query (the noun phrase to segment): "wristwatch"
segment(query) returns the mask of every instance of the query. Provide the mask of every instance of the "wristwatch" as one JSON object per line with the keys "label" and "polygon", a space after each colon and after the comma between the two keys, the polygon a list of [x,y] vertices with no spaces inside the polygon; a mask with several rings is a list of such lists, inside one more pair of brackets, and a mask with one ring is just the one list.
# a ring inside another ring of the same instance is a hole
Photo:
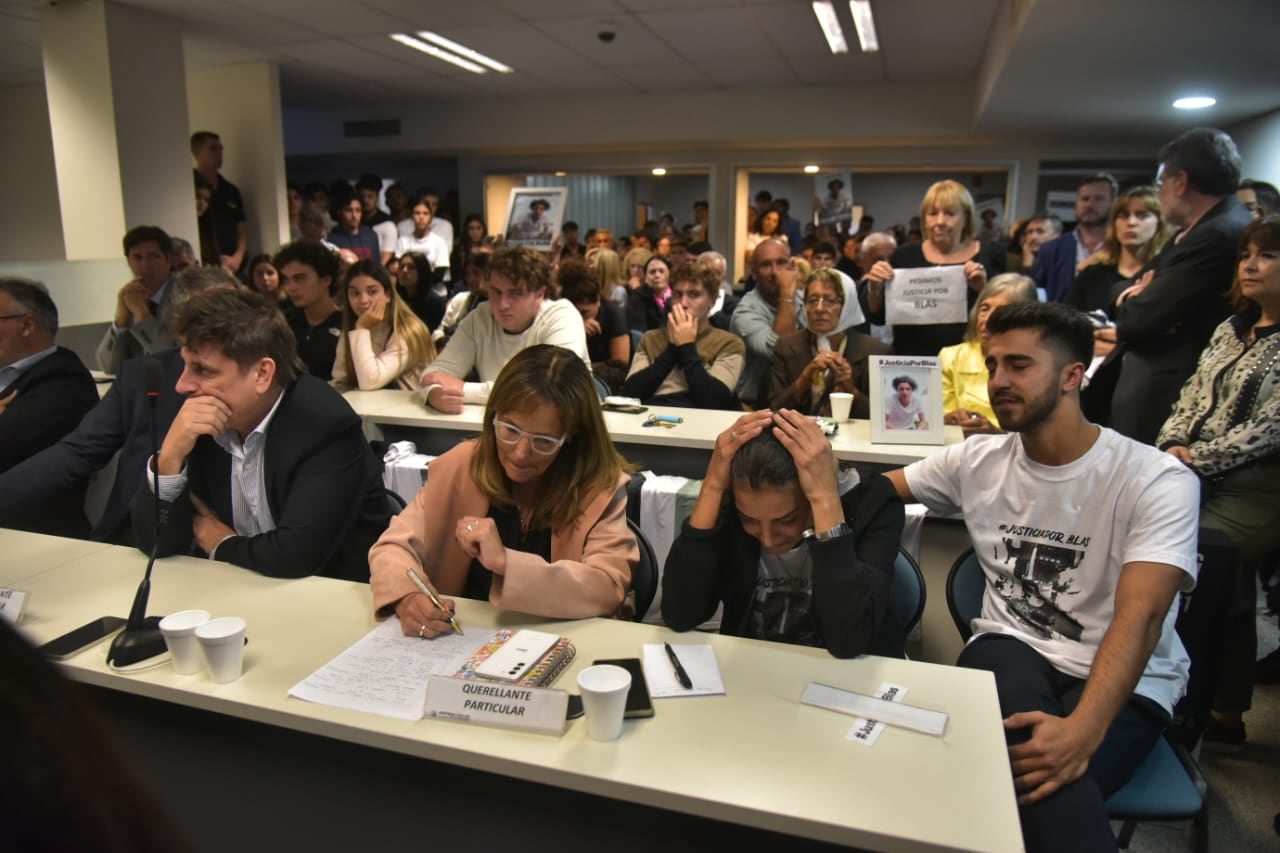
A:
{"label": "wristwatch", "polygon": [[818,541],[829,541],[850,534],[851,530],[847,522],[843,521],[826,531],[818,532],[811,530],[805,531],[806,536]]}

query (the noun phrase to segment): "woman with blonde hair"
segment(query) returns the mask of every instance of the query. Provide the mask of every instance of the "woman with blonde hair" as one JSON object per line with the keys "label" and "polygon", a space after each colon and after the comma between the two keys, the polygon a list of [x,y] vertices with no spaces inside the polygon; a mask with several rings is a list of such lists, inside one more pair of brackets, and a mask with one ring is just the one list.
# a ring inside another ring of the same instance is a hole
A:
{"label": "woman with blonde hair", "polygon": [[346,274],[342,327],[330,384],[341,390],[373,390],[395,384],[404,389],[417,389],[419,375],[437,356],[430,332],[399,296],[384,268],[374,260],[364,260],[353,265]]}
{"label": "woman with blonde hair", "polygon": [[594,383],[583,361],[571,351],[549,345],[536,345],[520,351],[501,369],[487,401],[480,438],[463,442],[433,461],[426,485],[370,550],[371,590],[376,617],[398,615],[404,634],[426,638],[450,631],[451,602],[445,598],[443,612],[405,576],[408,567],[443,595],[487,600],[497,608],[553,618],[578,618],[616,614],[630,588],[632,566],[638,559],[638,548],[625,520],[627,465],[613,444],[603,420]]}
{"label": "woman with blonde hair", "polygon": [[[632,291],[642,286],[644,282],[644,270],[653,254],[648,248],[638,247],[629,250],[623,258],[623,263],[627,292]],[[626,293],[621,300],[614,299],[615,294],[610,294],[610,301],[616,301],[625,306],[627,301]]]}
{"label": "woman with blonde hair", "polygon": [[602,293],[608,301],[625,305],[627,298],[627,278],[622,261],[614,250],[598,247],[587,250],[585,257],[586,263],[597,273]]}
{"label": "woman with blonde hair", "polygon": [[982,347],[987,337],[986,324],[991,313],[1000,306],[1038,301],[1036,283],[1028,276],[1017,273],[1005,273],[995,277],[985,285],[971,311],[963,343],[943,348],[938,354],[941,363],[944,424],[960,425],[966,435],[1001,432],[988,395],[987,384],[988,374]]}
{"label": "woman with blonde hair", "polygon": [[[1157,189],[1144,186],[1130,189],[1120,194],[1113,206],[1101,248],[1083,262],[1065,299],[1065,303],[1086,312],[1103,310],[1109,317],[1114,314],[1115,304],[1110,292],[1117,283],[1133,278],[1151,258],[1157,254],[1167,241],[1171,232],[1163,218]],[[1114,330],[1110,340],[1114,344]]]}
{"label": "woman with blonde hair", "polygon": [[[944,180],[931,185],[921,202],[920,217],[924,225],[924,242],[899,245],[887,261],[877,261],[866,274],[868,315],[871,323],[884,324],[884,285],[894,277],[895,270],[940,266],[961,266],[968,286],[967,301],[970,308],[976,303],[976,297],[990,278],[1006,271],[1007,254],[1003,246],[993,242],[984,243],[976,239],[976,222],[974,201],[964,186],[953,180]],[[899,355],[935,356],[942,348],[962,342],[965,330],[964,323],[937,323],[914,325],[893,325],[894,351]]]}

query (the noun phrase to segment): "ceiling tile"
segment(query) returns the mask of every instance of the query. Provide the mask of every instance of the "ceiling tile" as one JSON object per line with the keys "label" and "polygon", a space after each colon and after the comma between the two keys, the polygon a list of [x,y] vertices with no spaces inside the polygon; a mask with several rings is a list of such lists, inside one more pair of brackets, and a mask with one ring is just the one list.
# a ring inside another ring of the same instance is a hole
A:
{"label": "ceiling tile", "polygon": [[742,7],[730,8],[689,10],[651,13],[641,16],[644,23],[669,45],[689,60],[700,63],[706,61],[771,56],[775,49],[757,24],[752,12]]}
{"label": "ceiling tile", "polygon": [[653,92],[675,89],[705,89],[714,85],[714,81],[693,65],[686,63],[661,63],[663,64],[625,65],[615,65],[610,68],[618,76],[630,82],[642,91]]}
{"label": "ceiling tile", "polygon": [[724,87],[777,87],[793,85],[799,81],[788,64],[781,59],[766,57],[760,59],[702,63],[700,69],[718,85]]}
{"label": "ceiling tile", "polygon": [[608,70],[593,69],[586,72],[567,69],[537,69],[531,73],[538,79],[548,84],[543,95],[554,95],[559,91],[581,94],[627,94],[639,91],[637,87]]}
{"label": "ceiling tile", "polygon": [[[949,76],[968,77],[975,75],[988,46],[988,34],[999,5],[998,0],[970,0],[961,7],[950,8],[940,12],[935,0],[896,0],[874,6],[876,25],[887,72],[892,79],[915,80]],[[856,49],[856,35],[849,20],[847,28],[852,49]],[[932,26],[922,27],[921,20],[936,19]]]}
{"label": "ceiling tile", "polygon": [[493,3],[515,17],[528,21],[558,18],[590,16],[606,17],[620,14],[625,11],[615,0],[489,0]]}
{"label": "ceiling tile", "polygon": [[580,18],[562,19],[551,22],[535,22],[534,26],[566,48],[604,67],[622,64],[658,64],[684,61],[645,25],[631,15],[616,18],[616,38],[610,43],[601,42],[597,36],[600,29],[596,18]]}
{"label": "ceiling tile", "polygon": [[394,32],[406,26],[403,20],[346,0],[268,0],[224,0],[246,11],[257,12],[331,36],[358,36]]}
{"label": "ceiling tile", "polygon": [[700,10],[713,8],[742,6],[741,0],[619,0],[622,6],[633,12],[647,12],[671,10],[689,10],[694,7]]}
{"label": "ceiling tile", "polygon": [[479,26],[501,19],[506,13],[484,0],[467,0],[467,2],[446,4],[439,2],[428,4],[421,0],[359,0],[361,5],[381,12],[403,21],[405,26],[414,29],[462,27]]}

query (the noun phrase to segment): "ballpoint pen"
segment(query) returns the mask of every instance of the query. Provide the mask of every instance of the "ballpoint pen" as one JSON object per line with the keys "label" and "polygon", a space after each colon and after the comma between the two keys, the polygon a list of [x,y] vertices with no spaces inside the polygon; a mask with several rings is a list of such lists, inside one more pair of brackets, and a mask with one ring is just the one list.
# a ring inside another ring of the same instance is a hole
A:
{"label": "ballpoint pen", "polygon": [[664,643],[664,647],[667,655],[673,667],[678,681],[686,689],[693,689],[692,681],[676,655],[672,647],[669,643]]}
{"label": "ballpoint pen", "polygon": [[[438,609],[446,613],[449,613],[440,600],[433,590],[422,581],[411,568],[406,568],[406,573],[420,591],[426,595]],[[448,621],[451,626],[459,635],[463,635],[462,629],[454,616],[449,614]]]}

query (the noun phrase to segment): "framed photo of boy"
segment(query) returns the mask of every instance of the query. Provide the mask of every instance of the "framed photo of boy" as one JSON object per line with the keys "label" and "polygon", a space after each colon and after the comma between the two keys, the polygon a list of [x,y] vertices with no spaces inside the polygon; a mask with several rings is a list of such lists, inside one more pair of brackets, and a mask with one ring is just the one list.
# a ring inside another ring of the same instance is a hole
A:
{"label": "framed photo of boy", "polygon": [[551,251],[553,242],[560,233],[566,205],[568,189],[564,187],[514,187],[511,192],[507,213],[503,228],[504,240],[507,244],[527,246],[540,251]]}
{"label": "framed photo of boy", "polygon": [[937,357],[887,356],[869,356],[869,377],[871,432],[871,443],[924,444],[944,444],[941,368]]}

